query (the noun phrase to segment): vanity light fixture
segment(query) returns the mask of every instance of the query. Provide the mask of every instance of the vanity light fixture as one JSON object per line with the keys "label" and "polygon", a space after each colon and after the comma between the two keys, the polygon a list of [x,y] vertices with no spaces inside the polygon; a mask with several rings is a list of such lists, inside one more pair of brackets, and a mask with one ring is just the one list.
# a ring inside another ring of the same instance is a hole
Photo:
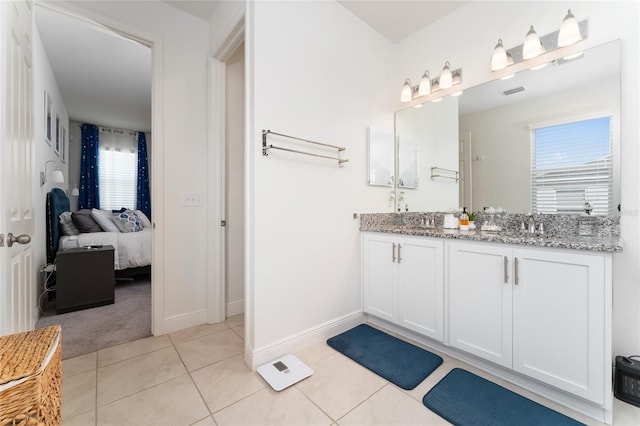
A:
{"label": "vanity light fixture", "polygon": [[426,70],[421,78],[420,83],[415,86],[411,86],[411,81],[408,77],[402,87],[401,96],[401,102],[409,102],[415,99],[433,94],[441,90],[450,88],[461,83],[462,81],[462,69],[451,70],[449,62],[446,62],[443,72],[440,76],[432,79],[430,77],[429,70]]}
{"label": "vanity light fixture", "polygon": [[413,92],[410,79],[409,80],[408,77],[403,85],[401,93],[401,102],[408,102],[412,100],[412,92]]}
{"label": "vanity light fixture", "polygon": [[423,75],[419,84],[418,93],[419,96],[425,96],[431,93],[431,81],[428,70],[425,70],[425,72]]}
{"label": "vanity light fixture", "polygon": [[449,62],[447,61],[444,66],[441,73],[439,80],[439,85],[440,89],[446,89],[452,87],[453,83],[453,76],[451,71]]}
{"label": "vanity light fixture", "polygon": [[536,57],[540,55],[543,51],[542,44],[534,28],[531,24],[530,29],[526,35],[525,40],[523,46],[522,55],[523,59],[531,59]]}
{"label": "vanity light fixture", "polygon": [[[574,44],[588,37],[588,20],[577,22],[570,9],[568,11],[559,30],[549,34],[539,37],[532,24],[529,30],[522,45],[506,50],[505,50],[502,39],[498,39],[491,58],[491,71],[500,71],[512,65],[528,60],[533,59],[545,53]],[[580,56],[583,52],[576,52],[576,48],[572,50],[565,59],[570,59],[574,57]],[[530,69],[539,69],[545,65],[540,64],[540,66]]]}
{"label": "vanity light fixture", "polygon": [[568,46],[582,40],[579,25],[575,17],[569,9],[567,14],[564,19],[559,30],[558,39],[557,43],[559,47],[563,47]]}
{"label": "vanity light fixture", "polygon": [[50,160],[45,163],[44,171],[40,171],[40,186],[44,186],[47,181],[47,165],[50,163],[56,165],[56,169],[52,173],[51,177],[51,181],[55,183],[64,183],[64,175],[62,171],[58,167],[55,161]]}
{"label": "vanity light fixture", "polygon": [[498,39],[498,42],[494,49],[491,61],[491,71],[497,71],[506,68],[508,65],[508,59],[506,49],[504,48],[502,39]]}

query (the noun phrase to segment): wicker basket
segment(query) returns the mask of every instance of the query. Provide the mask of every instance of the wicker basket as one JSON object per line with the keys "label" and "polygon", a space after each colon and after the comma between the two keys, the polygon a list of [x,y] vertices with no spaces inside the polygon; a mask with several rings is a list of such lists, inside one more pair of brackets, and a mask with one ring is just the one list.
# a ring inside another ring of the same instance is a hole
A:
{"label": "wicker basket", "polygon": [[36,330],[0,337],[0,426],[13,425],[61,425],[61,330],[59,325]]}

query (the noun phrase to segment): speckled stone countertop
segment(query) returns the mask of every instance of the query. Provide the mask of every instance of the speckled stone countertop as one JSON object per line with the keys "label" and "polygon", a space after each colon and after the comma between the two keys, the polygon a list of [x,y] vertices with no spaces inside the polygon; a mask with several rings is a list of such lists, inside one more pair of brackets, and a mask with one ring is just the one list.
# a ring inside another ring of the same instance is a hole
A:
{"label": "speckled stone countertop", "polygon": [[[415,221],[415,216],[403,216],[393,213],[383,214],[361,214],[360,230],[364,232],[376,232],[450,239],[477,241],[539,247],[582,250],[614,253],[623,251],[621,238],[616,234],[615,229],[600,229],[592,236],[580,236],[575,232],[556,233],[546,232],[542,235],[525,233],[505,227],[503,231],[491,232],[477,230],[462,231],[455,229],[442,229],[442,214],[436,213],[426,213],[435,219],[435,227],[427,227],[421,224],[421,220]],[[614,222],[613,226],[618,225],[619,230],[619,222]],[[424,217],[425,213],[422,213],[420,217]],[[552,224],[549,228],[554,229]]]}

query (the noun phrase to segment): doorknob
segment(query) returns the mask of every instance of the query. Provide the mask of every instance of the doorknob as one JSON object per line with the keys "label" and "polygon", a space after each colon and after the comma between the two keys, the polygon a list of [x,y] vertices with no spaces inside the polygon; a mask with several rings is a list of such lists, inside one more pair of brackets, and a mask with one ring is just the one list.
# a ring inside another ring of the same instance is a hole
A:
{"label": "doorknob", "polygon": [[14,243],[23,244],[28,244],[31,240],[31,239],[30,235],[24,234],[20,234],[22,235],[15,236],[11,233],[10,232],[7,236],[7,245],[11,248]]}

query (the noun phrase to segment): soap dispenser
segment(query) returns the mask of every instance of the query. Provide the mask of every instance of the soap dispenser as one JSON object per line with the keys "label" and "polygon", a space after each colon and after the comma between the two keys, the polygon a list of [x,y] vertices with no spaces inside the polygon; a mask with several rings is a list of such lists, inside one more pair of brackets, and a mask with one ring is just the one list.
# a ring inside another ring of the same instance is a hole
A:
{"label": "soap dispenser", "polygon": [[469,217],[466,211],[466,207],[463,207],[463,210],[461,216],[460,214],[459,223],[459,229],[464,231],[469,230]]}

